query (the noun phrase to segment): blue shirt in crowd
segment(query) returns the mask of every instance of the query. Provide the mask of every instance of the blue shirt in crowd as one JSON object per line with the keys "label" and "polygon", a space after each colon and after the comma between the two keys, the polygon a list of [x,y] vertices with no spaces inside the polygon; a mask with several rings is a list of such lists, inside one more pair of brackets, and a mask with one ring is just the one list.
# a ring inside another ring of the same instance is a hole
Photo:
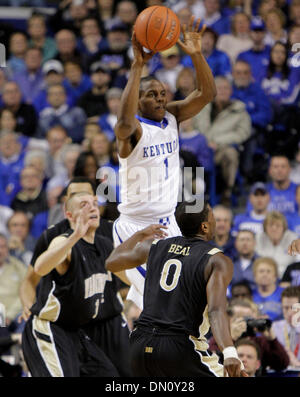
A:
{"label": "blue shirt in crowd", "polygon": [[238,55],[237,60],[242,60],[248,63],[251,67],[252,75],[256,83],[261,84],[262,79],[264,78],[266,74],[266,70],[269,64],[270,52],[270,46],[265,46],[265,48],[261,51],[255,51],[252,49],[242,52]]}
{"label": "blue shirt in crowd", "polygon": [[[212,53],[206,58],[206,60],[211,69],[214,76],[219,76],[219,75],[228,77],[231,76],[231,65],[230,60],[228,56],[225,52],[215,49],[214,49]],[[181,63],[186,67],[189,67],[194,68],[191,58],[189,55],[185,55],[182,59]]]}
{"label": "blue shirt in crowd", "polygon": [[292,181],[287,189],[281,190],[276,189],[273,183],[268,183],[267,188],[270,195],[270,202],[268,208],[269,211],[275,210],[281,212],[285,215],[290,214],[294,214],[297,210],[296,193],[297,185],[294,183]]}
{"label": "blue shirt in crowd", "polygon": [[260,87],[257,83],[250,83],[249,87],[238,87],[235,85],[233,85],[233,91],[232,98],[240,100],[245,103],[246,109],[251,117],[252,125],[258,127],[264,128],[271,122],[272,116],[272,110],[270,102],[268,98]]}
{"label": "blue shirt in crowd", "polygon": [[239,230],[250,230],[254,233],[256,234],[263,231],[263,224],[265,217],[264,215],[262,216],[255,215],[253,211],[248,212],[250,213],[246,213],[235,215],[232,230],[232,236],[236,236]]}
{"label": "blue shirt in crowd", "polygon": [[252,296],[254,303],[256,303],[261,313],[264,314],[268,315],[271,320],[275,321],[279,320],[283,318],[282,314],[281,301],[281,294],[284,289],[283,287],[277,286],[276,290],[270,295],[265,297],[261,296],[257,289],[253,291],[253,296]]}
{"label": "blue shirt in crowd", "polygon": [[295,213],[291,214],[287,214],[286,217],[288,224],[288,229],[298,234],[299,238],[300,236],[300,216],[298,213]]}

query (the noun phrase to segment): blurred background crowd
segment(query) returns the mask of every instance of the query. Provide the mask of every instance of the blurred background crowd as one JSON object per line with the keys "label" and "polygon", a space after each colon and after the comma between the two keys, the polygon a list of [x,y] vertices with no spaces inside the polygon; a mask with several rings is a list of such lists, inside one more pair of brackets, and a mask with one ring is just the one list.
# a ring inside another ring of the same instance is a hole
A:
{"label": "blurred background crowd", "polygon": [[[1,58],[0,77],[0,302],[6,306],[6,326],[10,333],[0,338],[1,373],[25,377],[19,348],[21,327],[16,320],[22,309],[18,290],[32,256],[36,240],[47,227],[63,219],[63,205],[66,185],[75,176],[86,176],[98,186],[104,183],[110,170],[114,171],[115,178],[109,178],[109,188],[116,200],[108,201],[103,194],[98,196],[102,216],[113,221],[118,217],[119,188],[118,183],[118,159],[114,131],[122,91],[126,84],[133,55],[130,38],[138,13],[148,6],[165,5],[174,10],[184,25],[193,14],[207,25],[202,41],[202,50],[215,77],[217,96],[196,117],[180,124],[180,147],[181,167],[192,167],[194,187],[199,182],[214,210],[217,224],[215,243],[234,261],[234,276],[228,291],[229,308],[233,338],[237,343],[239,354],[249,361],[249,373],[264,375],[267,368],[277,372],[300,366],[300,328],[292,325],[292,304],[300,302],[300,257],[287,255],[287,246],[300,234],[300,0],[150,0],[146,1],[112,0],[0,0],[0,42],[6,47],[6,66]],[[144,68],[143,75],[154,75],[164,83],[169,101],[183,99],[196,88],[192,61],[175,46],[155,55]],[[127,300],[124,307],[130,323],[138,314],[137,309]],[[196,167],[204,167],[204,175],[200,179]],[[262,320],[262,324],[252,324],[249,318]],[[210,340],[212,350],[218,351],[214,341]]]}

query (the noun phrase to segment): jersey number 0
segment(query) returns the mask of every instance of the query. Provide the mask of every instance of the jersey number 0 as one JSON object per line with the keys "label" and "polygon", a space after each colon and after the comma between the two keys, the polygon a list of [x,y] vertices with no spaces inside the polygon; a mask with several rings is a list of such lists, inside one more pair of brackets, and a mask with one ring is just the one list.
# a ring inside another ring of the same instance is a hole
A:
{"label": "jersey number 0", "polygon": [[[180,275],[181,274],[182,264],[179,260],[175,259],[171,259],[167,261],[166,261],[163,267],[160,280],[160,285],[162,289],[168,292],[174,290],[177,286]],[[175,266],[176,268],[174,272],[172,280],[168,280],[169,273],[172,266]],[[169,284],[166,282],[169,281]]]}

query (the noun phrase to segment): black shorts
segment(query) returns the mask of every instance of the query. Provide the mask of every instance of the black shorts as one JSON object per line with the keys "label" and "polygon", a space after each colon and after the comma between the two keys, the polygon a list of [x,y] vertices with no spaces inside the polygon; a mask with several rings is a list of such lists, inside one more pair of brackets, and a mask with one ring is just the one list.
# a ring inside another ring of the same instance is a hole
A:
{"label": "black shorts", "polygon": [[57,324],[44,320],[40,320],[35,316],[31,316],[25,326],[22,336],[22,347],[25,361],[32,377],[103,377],[118,376],[118,372],[105,354],[82,330],[73,331],[67,330]]}
{"label": "black shorts", "polygon": [[133,376],[130,367],[130,356],[129,331],[126,320],[121,314],[114,317],[102,321],[92,322],[87,325],[83,328],[86,333],[103,351],[111,361],[119,372],[119,376],[124,377],[128,377]]}
{"label": "black shorts", "polygon": [[223,372],[223,367],[218,361],[218,356],[207,351],[199,350],[199,342],[196,338],[183,334],[179,334],[161,333],[150,328],[142,328],[138,327],[132,332],[130,337],[131,355],[131,365],[134,376],[151,377],[211,377],[222,376]]}

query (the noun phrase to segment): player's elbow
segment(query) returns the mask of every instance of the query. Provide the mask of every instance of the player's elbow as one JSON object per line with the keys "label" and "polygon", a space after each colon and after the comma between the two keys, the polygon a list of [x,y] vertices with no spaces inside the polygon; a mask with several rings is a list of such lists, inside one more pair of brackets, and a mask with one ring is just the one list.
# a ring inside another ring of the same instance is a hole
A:
{"label": "player's elbow", "polygon": [[115,273],[113,272],[117,272],[121,270],[123,269],[118,269],[117,263],[111,259],[109,257],[105,262],[105,266],[106,270]]}

